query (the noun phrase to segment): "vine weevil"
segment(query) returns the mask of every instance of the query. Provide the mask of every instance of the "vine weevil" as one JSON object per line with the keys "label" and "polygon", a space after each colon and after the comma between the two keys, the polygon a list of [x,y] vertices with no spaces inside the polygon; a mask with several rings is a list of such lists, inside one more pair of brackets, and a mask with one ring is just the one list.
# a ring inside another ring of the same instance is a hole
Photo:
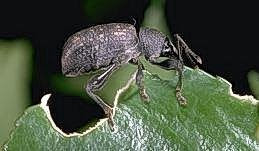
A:
{"label": "vine weevil", "polygon": [[[108,123],[112,131],[114,127],[112,107],[104,102],[95,92],[101,89],[104,85],[109,76],[123,64],[130,63],[136,64],[139,67],[136,75],[136,83],[139,89],[139,93],[142,100],[148,101],[149,98],[145,90],[145,87],[143,81],[143,73],[144,67],[139,59],[142,54],[149,62],[167,70],[177,70],[179,74],[179,79],[176,88],[176,97],[180,105],[186,105],[186,100],[182,95],[183,66],[182,51],[184,51],[186,55],[190,60],[193,63],[197,62],[201,64],[202,62],[200,57],[193,52],[189,48],[180,36],[176,34],[174,35],[176,47],[170,39],[158,30],[146,27],[141,27],[138,35],[135,28],[132,24],[118,23],[112,23],[108,24],[98,25],[80,31],[69,37],[64,46],[61,62],[62,62],[62,71],[64,75],[72,77],[78,76],[95,70],[102,70],[101,74],[93,76],[86,85],[86,91],[90,97],[102,107],[108,118]],[[159,62],[156,60],[160,57],[167,57],[166,60]]]}

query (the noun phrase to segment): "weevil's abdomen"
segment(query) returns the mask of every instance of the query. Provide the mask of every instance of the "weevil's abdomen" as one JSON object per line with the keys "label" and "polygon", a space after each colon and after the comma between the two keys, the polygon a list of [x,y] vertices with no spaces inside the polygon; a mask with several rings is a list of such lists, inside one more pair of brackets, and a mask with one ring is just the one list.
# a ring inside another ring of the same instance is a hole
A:
{"label": "weevil's abdomen", "polygon": [[138,50],[138,38],[134,26],[129,24],[117,23],[107,24],[99,25],[82,30],[76,33],[70,37],[65,44],[62,56],[62,72],[67,75],[70,74],[76,76],[76,73],[81,74],[94,70],[96,70],[114,63],[118,63],[121,64],[125,63],[133,57],[137,57],[140,53]]}

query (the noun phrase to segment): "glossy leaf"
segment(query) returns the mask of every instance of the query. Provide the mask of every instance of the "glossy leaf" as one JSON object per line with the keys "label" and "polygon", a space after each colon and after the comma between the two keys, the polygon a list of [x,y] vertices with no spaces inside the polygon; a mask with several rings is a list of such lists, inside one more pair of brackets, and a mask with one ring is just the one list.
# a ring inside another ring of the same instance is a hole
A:
{"label": "glossy leaf", "polygon": [[65,135],[58,131],[54,124],[49,121],[47,113],[48,109],[45,105],[45,101],[40,105],[33,106],[26,110],[24,114],[16,123],[16,127],[7,143],[4,147],[5,150],[259,150],[255,135],[256,131],[256,126],[259,120],[258,113],[256,105],[258,101],[251,97],[240,97],[232,94],[230,83],[219,77],[215,78],[200,70],[193,70],[186,68],[184,74],[184,95],[188,100],[188,106],[184,108],[179,106],[175,97],[175,87],[178,77],[173,75],[169,80],[164,80],[155,75],[145,73],[145,82],[150,99],[150,103],[146,104],[141,101],[135,85],[131,85],[129,89],[122,94],[116,107],[115,121],[117,128],[117,132],[111,132],[107,124],[106,118],[97,124],[97,127],[83,135],[74,133],[75,134]]}

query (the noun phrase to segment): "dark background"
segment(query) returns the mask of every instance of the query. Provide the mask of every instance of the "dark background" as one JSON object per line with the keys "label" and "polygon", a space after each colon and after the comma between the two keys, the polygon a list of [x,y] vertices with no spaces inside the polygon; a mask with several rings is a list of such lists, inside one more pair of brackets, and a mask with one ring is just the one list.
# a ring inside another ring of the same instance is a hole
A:
{"label": "dark background", "polygon": [[[180,33],[192,49],[203,58],[203,64],[199,67],[213,75],[218,75],[226,79],[232,83],[234,92],[241,94],[251,94],[247,80],[247,73],[253,69],[259,71],[258,37],[258,23],[257,23],[259,11],[255,2],[236,1],[232,0],[228,1],[219,0],[217,1],[197,0],[193,1],[181,0],[168,0],[166,3],[166,15],[169,28],[171,33]],[[100,10],[100,15],[95,18],[89,14],[84,10],[85,1],[74,0],[68,1],[39,0],[35,1],[25,1],[1,1],[0,6],[0,39],[13,39],[27,37],[31,42],[35,50],[34,55],[34,63],[33,80],[31,86],[31,93],[33,104],[38,103],[34,100],[39,100],[45,93],[53,93],[49,81],[50,76],[57,73],[61,73],[61,68],[60,59],[64,42],[70,35],[79,30],[90,26],[102,23],[118,22],[133,23],[132,18],[136,19],[138,24],[142,22],[145,9],[149,5],[149,0],[126,0],[110,5],[115,5],[114,9],[107,9],[111,6],[102,0],[98,5],[92,6]],[[57,96],[61,100],[71,100],[72,98],[62,95]],[[100,111],[99,117],[104,115],[97,106],[90,109]],[[74,107],[76,111],[78,106],[68,103],[67,106]],[[66,105],[59,112],[64,112]],[[75,113],[79,115],[83,115],[85,113]]]}

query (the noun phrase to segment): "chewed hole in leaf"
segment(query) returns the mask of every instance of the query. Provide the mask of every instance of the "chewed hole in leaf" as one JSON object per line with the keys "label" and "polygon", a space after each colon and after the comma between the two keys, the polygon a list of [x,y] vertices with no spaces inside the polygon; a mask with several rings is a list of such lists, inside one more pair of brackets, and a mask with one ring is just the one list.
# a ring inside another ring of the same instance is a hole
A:
{"label": "chewed hole in leaf", "polygon": [[[53,121],[49,109],[53,101],[58,100],[57,96],[48,94],[43,96],[41,100],[41,104],[28,108],[22,117],[17,121],[16,126],[4,148],[10,150],[20,150],[21,147],[24,150],[66,150],[70,149],[79,150],[106,150],[111,147],[114,150],[140,150],[143,148],[149,150],[248,150],[259,150],[257,139],[258,119],[258,100],[245,96],[240,96],[232,93],[230,83],[220,77],[216,78],[200,70],[193,70],[186,68],[184,74],[184,91],[185,97],[189,99],[187,108],[178,107],[175,97],[174,90],[177,77],[173,76],[170,81],[158,80],[151,75],[145,72],[145,84],[151,99],[150,104],[144,104],[140,99],[135,85],[119,97],[117,94],[114,100],[119,100],[114,118],[117,128],[117,132],[111,132],[107,123],[107,119],[102,119],[83,133],[73,133],[68,135],[60,130]],[[124,87],[116,93],[121,94],[127,87]],[[69,97],[72,102],[77,100]],[[63,97],[59,101],[66,101]],[[77,132],[80,128],[81,127],[77,127]],[[69,110],[73,107],[69,106]]]}
{"label": "chewed hole in leaf", "polygon": [[89,127],[93,127],[100,119],[105,118],[105,116],[104,112],[100,106],[94,102],[87,101],[84,99],[79,97],[73,96],[69,96],[56,93],[57,94],[51,94],[53,95],[49,98],[48,103],[49,108],[52,119],[57,127],[67,134],[74,133],[74,132],[81,133],[88,129]]}

